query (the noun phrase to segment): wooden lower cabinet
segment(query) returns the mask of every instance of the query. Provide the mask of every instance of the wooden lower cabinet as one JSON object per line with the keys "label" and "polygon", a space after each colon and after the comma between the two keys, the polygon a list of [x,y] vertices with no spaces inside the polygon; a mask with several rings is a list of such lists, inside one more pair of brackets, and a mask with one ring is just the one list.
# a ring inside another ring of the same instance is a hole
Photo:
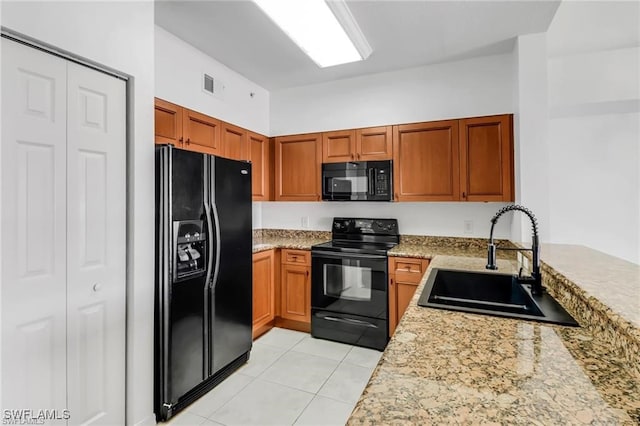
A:
{"label": "wooden lower cabinet", "polygon": [[273,327],[275,316],[275,273],[274,250],[267,250],[253,255],[253,337],[254,339],[267,331]]}
{"label": "wooden lower cabinet", "polygon": [[310,331],[311,310],[311,278],[310,251],[306,250],[298,250],[282,249],[281,254],[280,289],[280,296],[279,317],[276,321],[276,325],[294,329],[301,331]]}
{"label": "wooden lower cabinet", "polygon": [[392,336],[398,324],[405,312],[430,262],[426,259],[411,258],[389,257],[389,336]]}

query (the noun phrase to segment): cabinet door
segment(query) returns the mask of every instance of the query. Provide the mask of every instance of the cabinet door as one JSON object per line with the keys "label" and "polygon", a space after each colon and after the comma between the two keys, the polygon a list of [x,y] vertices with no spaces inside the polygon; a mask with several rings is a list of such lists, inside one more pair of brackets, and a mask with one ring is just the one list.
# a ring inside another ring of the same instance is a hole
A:
{"label": "cabinet door", "polygon": [[513,156],[512,115],[499,115],[495,116],[460,119],[460,154],[461,158],[460,177],[462,199],[466,201],[514,201],[513,180]]}
{"label": "cabinet door", "polygon": [[183,141],[183,133],[182,129],[183,123],[183,108],[179,106],[157,98],[155,100],[155,144],[172,144],[177,147],[182,147]]}
{"label": "cabinet door", "polygon": [[275,319],[274,276],[274,261],[273,250],[258,253],[253,255],[253,337],[254,339],[268,329],[268,325]]}
{"label": "cabinet door", "polygon": [[321,166],[322,150],[320,133],[279,137],[275,138],[275,201],[320,201]]}
{"label": "cabinet door", "polygon": [[371,161],[388,160],[392,158],[392,126],[384,126],[379,127],[360,129],[356,130],[356,155],[358,160],[365,161]]}
{"label": "cabinet door", "polygon": [[270,141],[267,137],[254,133],[248,132],[248,158],[252,165],[252,201],[270,201],[271,172],[270,159]]}
{"label": "cabinet door", "polygon": [[219,121],[206,115],[186,109],[184,109],[183,116],[183,127],[184,147],[189,150],[217,155],[222,155],[221,142],[221,127]]}
{"label": "cabinet door", "polygon": [[406,125],[394,126],[394,138],[393,142],[394,160],[394,184],[397,201],[456,201],[460,199],[459,182],[459,163],[458,120],[450,120]]}
{"label": "cabinet door", "polygon": [[310,270],[309,266],[284,264],[283,263],[281,275],[281,310],[280,314],[282,318],[309,323],[310,321],[311,302],[310,293]]}
{"label": "cabinet door", "polygon": [[222,142],[224,157],[237,160],[248,160],[248,143],[247,132],[245,129],[223,122],[221,124]]}
{"label": "cabinet door", "polygon": [[355,131],[351,130],[340,131],[326,132],[322,134],[323,155],[322,159],[323,163],[357,161],[356,151]]}

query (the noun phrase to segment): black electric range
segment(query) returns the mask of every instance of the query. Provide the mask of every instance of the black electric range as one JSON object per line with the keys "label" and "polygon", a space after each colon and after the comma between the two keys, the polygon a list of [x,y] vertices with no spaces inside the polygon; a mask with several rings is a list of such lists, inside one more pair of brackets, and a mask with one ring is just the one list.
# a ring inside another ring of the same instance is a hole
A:
{"label": "black electric range", "polygon": [[334,218],[332,226],[332,241],[312,246],[312,299],[311,333],[315,337],[383,350],[388,342],[388,270],[387,252],[399,242],[398,224],[396,219]]}

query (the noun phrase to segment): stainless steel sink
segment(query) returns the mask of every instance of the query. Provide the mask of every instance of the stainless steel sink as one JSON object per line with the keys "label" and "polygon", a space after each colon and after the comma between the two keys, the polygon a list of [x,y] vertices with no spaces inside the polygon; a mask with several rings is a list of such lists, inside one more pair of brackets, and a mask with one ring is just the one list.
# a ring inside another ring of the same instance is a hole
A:
{"label": "stainless steel sink", "polygon": [[436,269],[432,270],[418,303],[419,306],[492,315],[553,323],[572,326],[579,325],[564,308],[546,292],[541,295],[532,295],[530,286],[519,282],[517,276],[502,274]]}

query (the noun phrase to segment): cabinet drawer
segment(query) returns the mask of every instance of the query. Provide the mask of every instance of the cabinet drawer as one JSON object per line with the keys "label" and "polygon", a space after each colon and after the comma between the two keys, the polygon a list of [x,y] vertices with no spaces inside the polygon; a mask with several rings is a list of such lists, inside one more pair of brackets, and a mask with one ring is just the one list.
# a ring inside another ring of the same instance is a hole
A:
{"label": "cabinet drawer", "polygon": [[282,263],[287,264],[310,265],[310,251],[303,250],[299,250],[283,249],[282,252]]}
{"label": "cabinet drawer", "polygon": [[429,261],[425,259],[409,258],[390,258],[390,266],[389,270],[391,274],[394,274],[397,280],[406,283],[413,283],[418,284],[427,269]]}

